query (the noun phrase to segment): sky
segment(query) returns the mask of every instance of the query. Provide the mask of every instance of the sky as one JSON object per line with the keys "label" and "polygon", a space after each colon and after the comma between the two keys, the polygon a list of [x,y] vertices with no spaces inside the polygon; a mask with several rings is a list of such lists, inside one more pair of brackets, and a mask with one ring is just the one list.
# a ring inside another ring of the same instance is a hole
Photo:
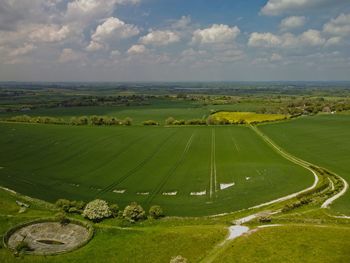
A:
{"label": "sky", "polygon": [[0,81],[107,81],[249,81],[312,80],[319,81],[350,80],[350,0],[0,0]]}

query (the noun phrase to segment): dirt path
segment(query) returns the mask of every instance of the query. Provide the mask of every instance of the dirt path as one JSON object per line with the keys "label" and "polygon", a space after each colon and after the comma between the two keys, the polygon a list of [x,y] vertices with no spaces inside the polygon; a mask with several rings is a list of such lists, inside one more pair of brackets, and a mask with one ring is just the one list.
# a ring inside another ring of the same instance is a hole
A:
{"label": "dirt path", "polygon": [[[317,174],[309,167],[312,166],[319,167],[306,161],[300,159],[286,152],[276,145],[273,141],[260,131],[257,127],[253,126],[250,126],[259,136],[269,144],[279,153],[285,158],[313,172],[317,178]],[[349,185],[346,180],[337,174],[333,172],[332,173],[336,176],[342,181],[344,186],[342,190],[340,192],[333,196],[327,199],[321,206],[321,208],[329,208],[330,205],[336,200],[342,196],[346,193],[349,187]],[[317,184],[315,178],[315,182],[314,185]],[[332,182],[332,186],[334,187],[334,185]]]}

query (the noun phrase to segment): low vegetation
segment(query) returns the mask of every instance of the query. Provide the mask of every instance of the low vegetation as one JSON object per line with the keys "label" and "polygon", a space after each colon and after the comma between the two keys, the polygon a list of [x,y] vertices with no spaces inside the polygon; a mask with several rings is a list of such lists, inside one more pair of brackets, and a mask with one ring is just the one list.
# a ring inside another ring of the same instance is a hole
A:
{"label": "low vegetation", "polygon": [[288,119],[288,116],[280,114],[260,114],[252,112],[230,112],[220,111],[211,115],[208,120],[209,120],[210,124],[254,124],[264,122],[269,122]]}

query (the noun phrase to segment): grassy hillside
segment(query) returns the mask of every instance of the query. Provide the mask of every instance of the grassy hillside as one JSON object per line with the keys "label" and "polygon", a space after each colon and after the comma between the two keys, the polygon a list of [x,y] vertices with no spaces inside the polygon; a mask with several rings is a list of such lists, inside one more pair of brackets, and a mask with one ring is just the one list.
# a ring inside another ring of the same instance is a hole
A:
{"label": "grassy hillside", "polygon": [[[335,115],[320,115],[312,117],[307,117],[298,119],[290,122],[263,125],[259,128],[278,144],[291,153],[301,158],[329,169],[337,173],[349,182],[350,180],[350,141],[349,137],[350,131],[350,115],[346,114]],[[350,214],[350,194],[348,191],[343,197],[336,201],[332,207],[335,210],[344,213]]]}
{"label": "grassy hillside", "polygon": [[300,262],[311,263],[315,262],[326,263],[330,262],[345,263],[350,261],[350,255],[349,251],[350,241],[350,228],[337,226],[311,226],[304,225],[298,226],[289,225],[285,226],[261,229],[256,232],[246,236],[243,236],[232,242],[226,250],[222,254],[217,256],[215,263],[232,263],[237,262],[241,263],[260,262],[258,263]]}
{"label": "grassy hillside", "polygon": [[304,189],[312,184],[313,178],[310,172],[286,160],[275,152],[249,128],[240,126],[228,127],[179,127],[175,128],[153,127],[82,127],[51,125],[21,124],[2,124],[0,126],[1,137],[0,162],[0,184],[28,195],[50,201],[62,198],[89,200],[99,197],[115,202],[122,206],[134,201],[139,202],[147,208],[153,204],[161,204],[169,215],[207,215],[232,211],[253,206]]}

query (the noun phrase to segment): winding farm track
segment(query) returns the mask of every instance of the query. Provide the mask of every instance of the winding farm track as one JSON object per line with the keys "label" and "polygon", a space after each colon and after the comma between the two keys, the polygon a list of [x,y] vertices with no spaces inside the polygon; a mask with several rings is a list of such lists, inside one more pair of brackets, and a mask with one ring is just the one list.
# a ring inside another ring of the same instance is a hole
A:
{"label": "winding farm track", "polygon": [[[304,160],[298,158],[288,153],[274,143],[268,136],[263,133],[255,126],[250,125],[250,128],[254,131],[267,143],[274,149],[283,157],[288,160],[311,171],[315,177],[314,184],[310,187],[306,189],[301,191],[272,201],[255,206],[249,209],[258,208],[275,203],[287,200],[293,198],[302,193],[306,192],[315,188],[319,180],[317,173],[311,168],[312,166],[317,167],[319,166],[310,163]],[[321,208],[328,208],[336,200],[345,194],[349,187],[349,186],[346,180],[340,176],[332,172],[335,175],[343,182],[344,186],[340,192],[333,196],[327,199],[321,206]]]}

